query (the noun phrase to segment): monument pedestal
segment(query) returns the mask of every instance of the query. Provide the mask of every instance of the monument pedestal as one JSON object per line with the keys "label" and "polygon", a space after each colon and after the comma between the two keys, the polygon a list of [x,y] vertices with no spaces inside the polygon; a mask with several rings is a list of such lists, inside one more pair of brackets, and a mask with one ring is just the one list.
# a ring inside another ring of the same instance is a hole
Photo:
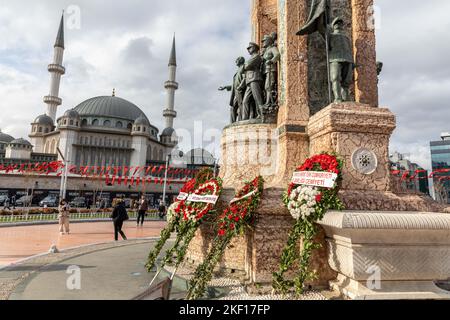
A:
{"label": "monument pedestal", "polygon": [[328,261],[332,269],[338,272],[337,280],[331,282],[331,287],[338,290],[344,295],[352,299],[450,299],[450,292],[436,285],[437,281],[450,281],[450,215],[437,213],[397,212],[348,211],[342,212],[328,212],[320,223],[325,230],[329,252]]}

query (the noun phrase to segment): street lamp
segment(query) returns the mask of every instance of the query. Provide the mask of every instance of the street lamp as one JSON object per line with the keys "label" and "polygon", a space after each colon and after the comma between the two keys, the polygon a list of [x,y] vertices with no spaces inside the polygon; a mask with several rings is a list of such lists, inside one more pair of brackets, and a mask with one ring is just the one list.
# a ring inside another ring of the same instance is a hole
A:
{"label": "street lamp", "polygon": [[[165,205],[166,205],[166,190],[167,182],[168,168],[170,163],[171,157],[172,159],[172,154],[168,154],[166,157],[165,175],[164,182],[163,195],[162,204]],[[178,155],[180,158],[183,157],[184,153],[181,151],[180,150]]]}

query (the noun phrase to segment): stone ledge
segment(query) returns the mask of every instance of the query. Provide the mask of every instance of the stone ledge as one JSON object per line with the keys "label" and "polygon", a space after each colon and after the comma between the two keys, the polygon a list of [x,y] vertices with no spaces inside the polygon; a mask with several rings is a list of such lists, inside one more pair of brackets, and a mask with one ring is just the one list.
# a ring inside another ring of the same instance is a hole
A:
{"label": "stone ledge", "polygon": [[396,129],[396,117],[388,108],[376,108],[363,104],[351,102],[339,104],[332,104],[320,111],[310,118],[308,129],[308,135],[312,138],[316,138],[325,134],[333,132],[344,132],[367,133],[390,135]]}
{"label": "stone ledge", "polygon": [[421,212],[370,212],[370,213],[362,211],[343,211],[341,212],[333,211],[327,213],[324,218],[320,223],[322,226],[339,228],[344,229],[377,229],[418,230],[450,230],[450,215],[448,214]]}

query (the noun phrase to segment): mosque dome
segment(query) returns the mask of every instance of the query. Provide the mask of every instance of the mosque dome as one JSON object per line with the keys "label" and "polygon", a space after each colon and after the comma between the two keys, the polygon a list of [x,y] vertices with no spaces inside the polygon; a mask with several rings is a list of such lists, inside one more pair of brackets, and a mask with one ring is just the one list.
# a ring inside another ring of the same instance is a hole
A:
{"label": "mosque dome", "polygon": [[65,111],[64,117],[73,118],[78,119],[80,116],[78,112],[73,109],[72,109]]}
{"label": "mosque dome", "polygon": [[161,135],[162,136],[166,136],[170,137],[174,134],[175,130],[176,129],[171,128],[168,128],[164,129]]}
{"label": "mosque dome", "polygon": [[134,124],[137,125],[142,125],[149,126],[150,124],[147,119],[146,117],[141,116],[135,120]]}
{"label": "mosque dome", "polygon": [[30,142],[22,138],[18,138],[20,139],[15,139],[10,142],[10,144],[18,145],[23,146],[32,146]]}
{"label": "mosque dome", "polygon": [[142,110],[134,104],[124,99],[114,96],[99,96],[87,100],[83,102],[73,109],[82,117],[101,117],[116,118],[125,120],[133,122],[140,117],[142,117],[150,123],[148,119]]}
{"label": "mosque dome", "polygon": [[52,118],[45,114],[44,114],[37,117],[34,122],[35,124],[48,125],[53,126],[54,124],[54,122]]}
{"label": "mosque dome", "polygon": [[197,148],[198,149],[193,149],[186,153],[184,157],[187,164],[196,165],[213,165],[217,161],[216,160],[212,154],[206,150],[205,149]]}
{"label": "mosque dome", "polygon": [[0,132],[0,143],[9,143],[14,140],[14,137],[11,136],[5,133],[1,132],[1,129]]}

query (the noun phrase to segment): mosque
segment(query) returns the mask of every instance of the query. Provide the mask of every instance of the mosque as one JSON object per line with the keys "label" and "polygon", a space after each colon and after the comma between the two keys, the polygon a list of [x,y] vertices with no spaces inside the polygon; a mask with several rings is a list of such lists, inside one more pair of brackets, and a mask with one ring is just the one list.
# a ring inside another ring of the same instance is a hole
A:
{"label": "mosque", "polygon": [[168,154],[176,147],[178,142],[173,125],[178,113],[174,110],[175,98],[175,92],[178,88],[176,77],[177,66],[175,37],[174,37],[168,65],[169,73],[169,80],[164,84],[167,91],[167,104],[163,114],[165,121],[165,127],[161,132],[156,126],[152,125],[143,111],[136,105],[131,102],[116,96],[114,89],[111,96],[100,96],[91,98],[68,110],[61,117],[56,118],[57,110],[62,104],[62,100],[59,96],[61,80],[66,71],[63,65],[63,59],[65,47],[64,32],[64,16],[63,14],[59,27],[55,44],[53,62],[47,67],[50,74],[50,93],[43,98],[46,105],[46,113],[38,116],[31,124],[31,131],[29,135],[29,141],[22,138],[16,139],[0,131],[0,161],[11,163],[38,162],[50,161],[65,158],[73,164],[79,166],[125,166],[142,167],[154,162],[163,162]]}
{"label": "mosque", "polygon": [[[114,89],[111,96],[100,96],[91,98],[65,111],[61,117],[56,117],[57,112],[63,102],[59,95],[61,79],[66,72],[63,61],[65,47],[63,14],[54,46],[53,62],[47,67],[50,74],[50,92],[43,100],[46,106],[46,113],[38,116],[31,124],[29,140],[22,138],[17,139],[0,131],[0,165],[16,165],[41,162],[48,162],[65,159],[75,166],[104,167],[144,167],[164,164],[171,151],[178,151],[178,140],[174,127],[174,120],[177,116],[175,109],[175,93],[178,88],[176,77],[177,69],[176,42],[174,36],[168,64],[168,80],[164,84],[167,94],[167,102],[162,114],[165,119],[165,128],[161,131],[152,123],[140,107],[131,102],[117,96]],[[30,178],[13,173],[8,174],[0,173],[0,194],[10,194],[25,195],[30,194],[29,188],[38,201],[47,194],[59,192],[60,178],[49,176],[39,177],[30,188]],[[116,185],[101,187],[103,196],[112,198],[120,194],[138,198],[140,191],[149,195],[151,202],[161,198],[162,190],[160,185],[147,186],[142,190],[134,186]],[[198,147],[183,154],[183,161],[187,168],[194,170],[205,166],[213,167],[216,162],[212,154]],[[68,199],[78,196],[92,197],[98,188],[95,181],[74,176],[70,176],[69,183]],[[171,197],[176,195],[184,181],[179,181],[171,185],[168,192]]]}

